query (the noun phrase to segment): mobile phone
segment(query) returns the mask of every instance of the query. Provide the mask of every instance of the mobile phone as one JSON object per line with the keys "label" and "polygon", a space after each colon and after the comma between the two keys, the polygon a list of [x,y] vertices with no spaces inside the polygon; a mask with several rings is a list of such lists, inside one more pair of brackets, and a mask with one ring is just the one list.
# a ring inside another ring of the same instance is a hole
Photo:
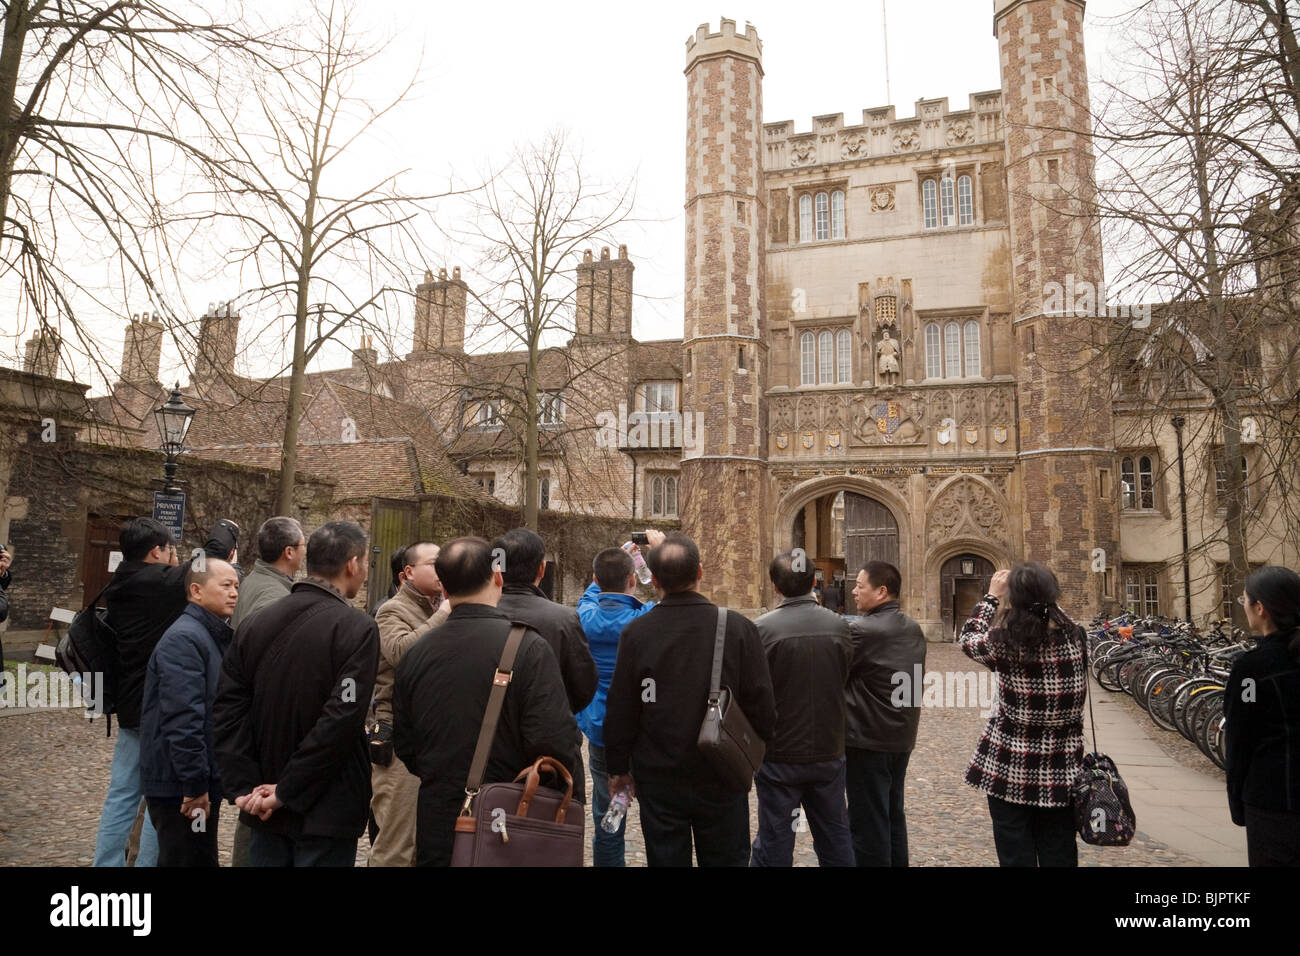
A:
{"label": "mobile phone", "polygon": [[632,542],[638,546],[648,546],[649,542],[647,533],[643,531],[632,533]]}

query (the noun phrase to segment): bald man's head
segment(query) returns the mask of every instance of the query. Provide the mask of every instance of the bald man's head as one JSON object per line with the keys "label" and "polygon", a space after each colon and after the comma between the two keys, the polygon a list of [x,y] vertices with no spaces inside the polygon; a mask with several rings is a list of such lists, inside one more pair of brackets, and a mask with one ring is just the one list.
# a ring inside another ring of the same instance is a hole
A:
{"label": "bald man's head", "polygon": [[205,556],[201,561],[197,559],[190,564],[186,577],[187,594],[191,603],[195,603],[221,618],[227,619],[233,615],[238,598],[238,576],[233,566],[225,561]]}

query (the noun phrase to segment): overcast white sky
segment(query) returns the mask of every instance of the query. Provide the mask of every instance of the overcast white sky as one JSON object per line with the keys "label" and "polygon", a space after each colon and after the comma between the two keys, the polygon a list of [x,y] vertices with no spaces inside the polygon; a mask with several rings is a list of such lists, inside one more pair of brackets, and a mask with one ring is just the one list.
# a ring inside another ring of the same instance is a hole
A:
{"label": "overcast white sky", "polygon": [[[685,83],[683,75],[685,40],[705,18],[716,31],[719,15],[755,25],[763,42],[765,122],[793,119],[797,131],[810,129],[812,115],[844,112],[846,124],[860,121],[861,109],[893,103],[900,118],[912,115],[916,99],[947,96],[952,109],[965,109],[968,93],[1000,87],[997,47],[992,31],[992,0],[887,1],[890,99],[887,95],[881,0],[842,2],[731,2],[723,9],[672,0],[652,4],[440,3],[373,0],[360,8],[379,30],[396,34],[382,67],[365,80],[379,98],[405,81],[423,55],[418,89],[372,145],[376,164],[410,169],[407,188],[440,190],[452,171],[465,178],[490,163],[502,161],[512,144],[532,141],[556,125],[566,126],[583,149],[588,176],[607,181],[636,176],[639,216],[654,222],[630,227],[625,238],[636,266],[635,334],[642,339],[680,336],[682,327]],[[1131,8],[1137,0],[1090,0],[1086,40],[1093,79],[1107,75],[1107,18]],[[124,316],[103,315],[93,318],[108,355],[119,356]],[[0,338],[0,349],[16,364],[27,332],[10,326]],[[197,288],[188,297],[192,305],[231,297],[237,289]],[[321,354],[317,367],[346,365],[348,341]],[[271,357],[246,356],[240,371],[266,375]],[[104,389],[87,368],[77,365],[78,379]],[[164,352],[165,376],[175,373],[178,356]],[[260,9],[292,11],[296,4],[273,0]],[[455,249],[445,249],[447,267],[462,263]]]}

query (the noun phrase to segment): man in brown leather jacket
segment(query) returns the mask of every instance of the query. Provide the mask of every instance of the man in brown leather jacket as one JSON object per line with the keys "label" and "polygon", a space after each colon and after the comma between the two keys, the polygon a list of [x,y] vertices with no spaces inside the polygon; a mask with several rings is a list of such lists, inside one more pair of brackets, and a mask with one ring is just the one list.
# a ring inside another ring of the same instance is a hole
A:
{"label": "man in brown leather jacket", "polygon": [[[434,565],[440,548],[432,542],[418,542],[406,548],[402,582],[393,596],[380,607],[376,615],[380,638],[380,654],[376,682],[374,710],[383,735],[391,739],[393,717],[391,700],[396,669],[402,658],[421,636],[445,621],[450,612],[450,605],[442,599],[442,588]],[[400,759],[394,754],[389,764],[372,764],[372,813],[379,828],[369,860],[369,866],[413,866],[415,861],[416,818],[420,781],[410,773]]]}

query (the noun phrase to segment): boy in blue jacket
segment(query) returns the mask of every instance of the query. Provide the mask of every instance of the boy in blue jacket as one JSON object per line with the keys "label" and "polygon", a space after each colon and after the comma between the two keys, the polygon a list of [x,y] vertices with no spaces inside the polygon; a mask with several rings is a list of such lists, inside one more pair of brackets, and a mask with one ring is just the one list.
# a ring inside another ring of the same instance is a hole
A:
{"label": "boy in blue jacket", "polygon": [[217,827],[222,790],[213,743],[212,709],[223,657],[234,635],[228,623],[238,601],[238,578],[235,568],[223,560],[199,557],[191,565],[185,577],[189,603],[160,639],[150,657],[146,673],[140,729],[142,783],[150,817],[158,836],[158,866],[218,866]]}
{"label": "boy in blue jacket", "polygon": [[[616,662],[619,638],[624,627],[632,620],[648,612],[656,605],[652,602],[645,605],[635,597],[637,585],[633,558],[621,548],[609,548],[600,552],[593,561],[593,581],[579,601],[578,611],[590,652],[598,671],[598,686],[594,697],[588,706],[576,715],[577,724],[589,740],[590,769],[593,781],[592,811],[595,824],[593,831],[593,864],[598,867],[621,867],[625,865],[624,848],[625,818],[616,833],[606,833],[599,824],[611,802],[603,741],[603,729],[607,695]],[[663,533],[652,529],[647,532],[650,545],[655,546],[663,540]]]}

